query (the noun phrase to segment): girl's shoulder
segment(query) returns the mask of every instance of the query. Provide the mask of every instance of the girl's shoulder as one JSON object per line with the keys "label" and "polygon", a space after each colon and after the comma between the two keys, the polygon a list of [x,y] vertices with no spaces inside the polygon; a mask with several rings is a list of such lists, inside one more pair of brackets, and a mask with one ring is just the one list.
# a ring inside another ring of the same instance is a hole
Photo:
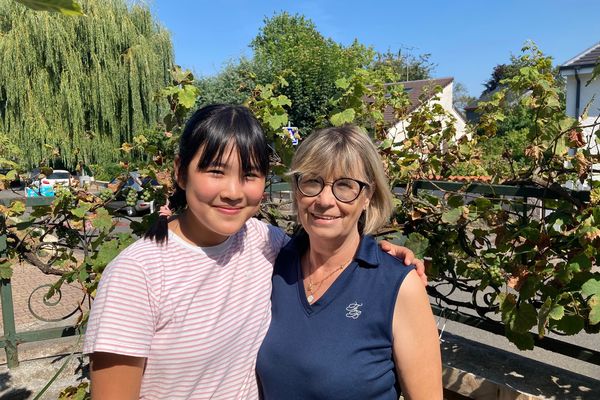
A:
{"label": "girl's shoulder", "polygon": [[127,270],[138,270],[141,272],[159,268],[161,263],[160,260],[168,259],[169,246],[165,243],[161,245],[153,240],[141,238],[137,240],[121,251],[107,266],[107,270],[117,269],[123,272]]}
{"label": "girl's shoulder", "polygon": [[159,253],[164,252],[167,248],[167,244],[160,244],[153,240],[149,239],[142,238],[137,240],[122,250],[118,257],[125,258],[141,259],[141,260],[149,258],[154,257]]}
{"label": "girl's shoulder", "polygon": [[253,241],[256,241],[272,248],[278,252],[284,245],[288,242],[289,238],[283,229],[259,220],[256,218],[251,218],[246,223],[245,227],[247,234],[247,238]]}

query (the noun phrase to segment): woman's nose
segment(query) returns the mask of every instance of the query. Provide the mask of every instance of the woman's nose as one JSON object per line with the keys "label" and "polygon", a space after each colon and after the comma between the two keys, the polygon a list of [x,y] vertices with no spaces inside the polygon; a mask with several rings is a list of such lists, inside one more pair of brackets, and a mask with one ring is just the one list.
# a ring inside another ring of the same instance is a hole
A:
{"label": "woman's nose", "polygon": [[335,204],[336,200],[335,196],[333,194],[332,189],[332,185],[330,184],[326,184],[323,188],[323,189],[317,196],[317,200],[320,205],[331,205]]}

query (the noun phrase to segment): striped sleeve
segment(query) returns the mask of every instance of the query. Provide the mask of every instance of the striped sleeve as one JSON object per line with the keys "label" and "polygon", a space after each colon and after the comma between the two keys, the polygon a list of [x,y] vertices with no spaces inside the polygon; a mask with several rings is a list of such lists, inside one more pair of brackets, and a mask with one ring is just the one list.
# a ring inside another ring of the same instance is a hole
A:
{"label": "striped sleeve", "polygon": [[264,249],[267,250],[269,258],[274,260],[280,251],[290,239],[283,229],[270,224],[267,224],[255,218],[251,218],[248,222],[249,227],[257,232],[263,243]]}
{"label": "striped sleeve", "polygon": [[143,267],[137,261],[123,254],[118,257],[106,268],[100,281],[96,297],[91,310],[84,345],[84,353],[105,352],[138,357],[148,357],[151,343],[154,334],[157,317],[157,310],[152,291],[153,287]]}

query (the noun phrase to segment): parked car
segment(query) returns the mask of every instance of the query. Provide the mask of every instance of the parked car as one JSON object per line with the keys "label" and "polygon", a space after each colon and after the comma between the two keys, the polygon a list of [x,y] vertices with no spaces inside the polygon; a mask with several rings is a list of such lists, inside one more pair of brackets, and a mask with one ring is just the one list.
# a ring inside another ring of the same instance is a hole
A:
{"label": "parked car", "polygon": [[126,200],[113,200],[106,204],[106,207],[123,213],[130,217],[131,217],[148,212],[154,212],[154,200],[146,201],[139,198],[134,206],[129,206]]}
{"label": "parked car", "polygon": [[40,187],[44,185],[48,185],[52,186],[56,185],[69,186],[73,184],[73,179],[69,171],[57,169],[47,176],[40,178],[39,175],[36,179],[32,181],[32,185],[35,186]]}

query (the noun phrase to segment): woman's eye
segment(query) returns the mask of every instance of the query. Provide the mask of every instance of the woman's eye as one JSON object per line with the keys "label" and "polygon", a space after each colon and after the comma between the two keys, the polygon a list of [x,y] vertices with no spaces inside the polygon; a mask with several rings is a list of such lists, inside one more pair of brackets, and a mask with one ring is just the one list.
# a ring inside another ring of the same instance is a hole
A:
{"label": "woman's eye", "polygon": [[316,185],[320,184],[320,181],[317,179],[307,179],[302,182],[304,184],[312,185]]}

